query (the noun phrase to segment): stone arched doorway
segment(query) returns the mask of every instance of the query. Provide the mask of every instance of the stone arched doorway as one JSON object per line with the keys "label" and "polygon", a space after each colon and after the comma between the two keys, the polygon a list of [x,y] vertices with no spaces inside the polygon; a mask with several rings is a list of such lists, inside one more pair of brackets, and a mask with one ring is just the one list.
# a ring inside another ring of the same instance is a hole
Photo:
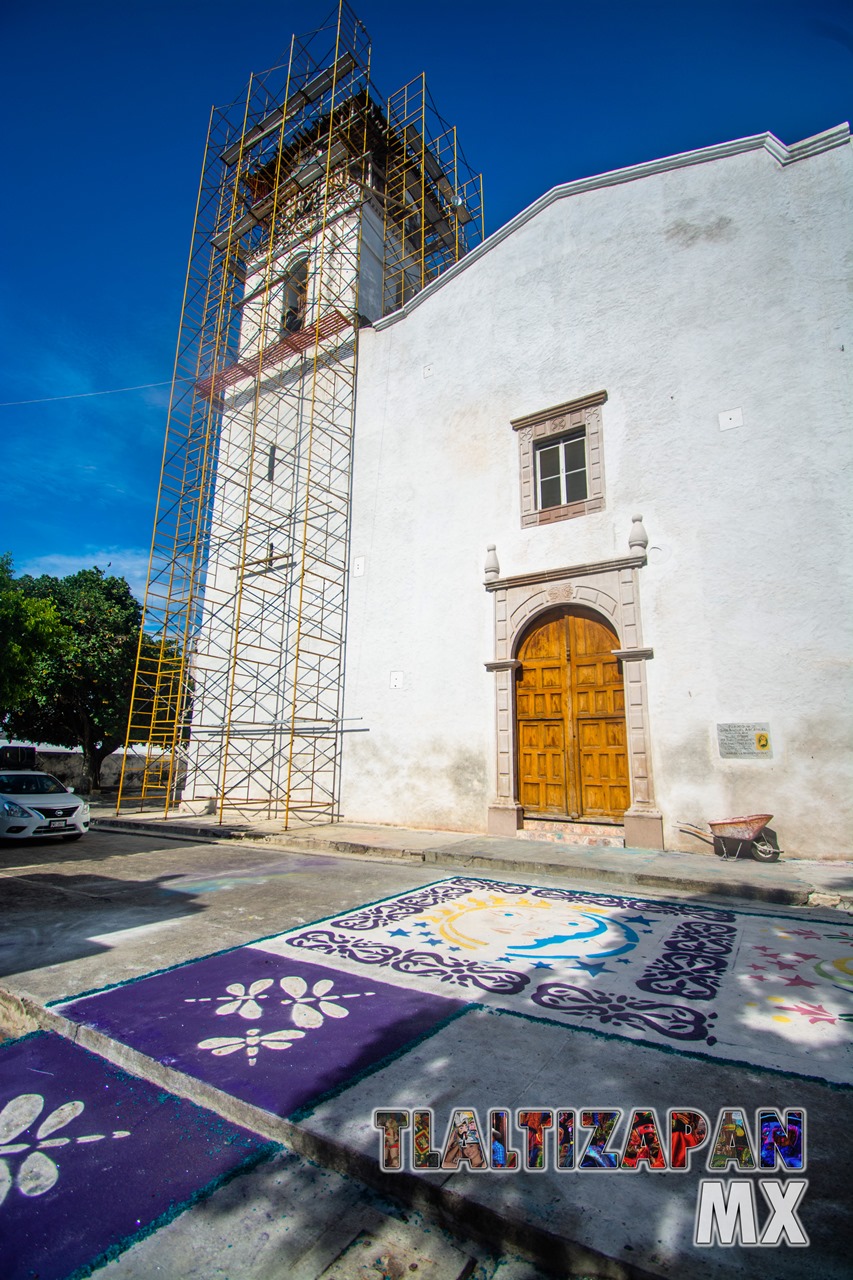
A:
{"label": "stone arched doorway", "polygon": [[631,800],[622,663],[613,651],[620,649],[617,633],[601,616],[589,609],[570,607],[539,614],[523,632],[517,648],[515,676],[515,702],[518,799],[527,817],[545,816],[581,820],[621,822]]}

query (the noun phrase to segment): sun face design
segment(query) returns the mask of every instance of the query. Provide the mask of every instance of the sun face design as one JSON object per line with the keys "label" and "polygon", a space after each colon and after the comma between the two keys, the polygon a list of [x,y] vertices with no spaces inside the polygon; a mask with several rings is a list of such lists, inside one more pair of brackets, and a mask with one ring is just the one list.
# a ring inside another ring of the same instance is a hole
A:
{"label": "sun face design", "polygon": [[626,953],[636,946],[639,937],[631,927],[603,908],[586,905],[582,907],[527,897],[510,898],[495,894],[471,898],[460,903],[447,904],[426,916],[438,934],[458,949],[479,953],[486,958],[508,958],[519,961],[602,960]]}

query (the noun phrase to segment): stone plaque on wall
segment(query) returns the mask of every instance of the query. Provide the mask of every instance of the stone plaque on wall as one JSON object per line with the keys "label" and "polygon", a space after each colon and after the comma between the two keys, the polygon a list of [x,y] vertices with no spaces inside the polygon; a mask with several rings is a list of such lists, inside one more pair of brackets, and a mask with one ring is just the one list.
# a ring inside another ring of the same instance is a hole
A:
{"label": "stone plaque on wall", "polygon": [[726,723],[716,725],[720,757],[725,758],[772,758],[772,748],[769,723]]}

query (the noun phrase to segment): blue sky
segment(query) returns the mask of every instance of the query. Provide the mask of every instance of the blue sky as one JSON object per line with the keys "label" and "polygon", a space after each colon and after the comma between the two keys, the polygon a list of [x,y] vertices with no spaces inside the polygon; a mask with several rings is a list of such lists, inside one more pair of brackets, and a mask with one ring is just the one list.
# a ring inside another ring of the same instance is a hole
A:
{"label": "blue sky", "polygon": [[[5,6],[0,21],[5,192],[0,207],[4,267],[0,277],[0,458],[3,473],[0,551],[12,551],[17,571],[68,573],[95,563],[125,574],[140,593],[148,553],[165,423],[167,387],[97,396],[88,393],[166,381],[170,377],[197,183],[210,106],[232,101],[252,72],[276,63],[294,31],[308,32],[326,20],[329,0],[229,0],[35,0]],[[850,119],[853,106],[853,7],[844,0],[541,1],[527,6],[498,0],[433,0],[429,7],[362,0],[354,5],[372,36],[374,81],[387,94],[424,69],[439,110],[458,130],[468,160],[484,173],[486,229],[492,232],[554,184],[769,129],[788,144]],[[45,404],[7,404],[58,396]]]}

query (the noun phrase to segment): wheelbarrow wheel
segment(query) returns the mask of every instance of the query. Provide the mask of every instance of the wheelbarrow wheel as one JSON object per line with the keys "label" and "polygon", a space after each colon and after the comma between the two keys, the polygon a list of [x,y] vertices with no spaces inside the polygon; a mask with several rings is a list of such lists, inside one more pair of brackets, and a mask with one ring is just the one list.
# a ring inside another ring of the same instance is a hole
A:
{"label": "wheelbarrow wheel", "polygon": [[774,862],[778,860],[781,851],[766,840],[757,840],[752,842],[751,854],[754,860],[761,862]]}

